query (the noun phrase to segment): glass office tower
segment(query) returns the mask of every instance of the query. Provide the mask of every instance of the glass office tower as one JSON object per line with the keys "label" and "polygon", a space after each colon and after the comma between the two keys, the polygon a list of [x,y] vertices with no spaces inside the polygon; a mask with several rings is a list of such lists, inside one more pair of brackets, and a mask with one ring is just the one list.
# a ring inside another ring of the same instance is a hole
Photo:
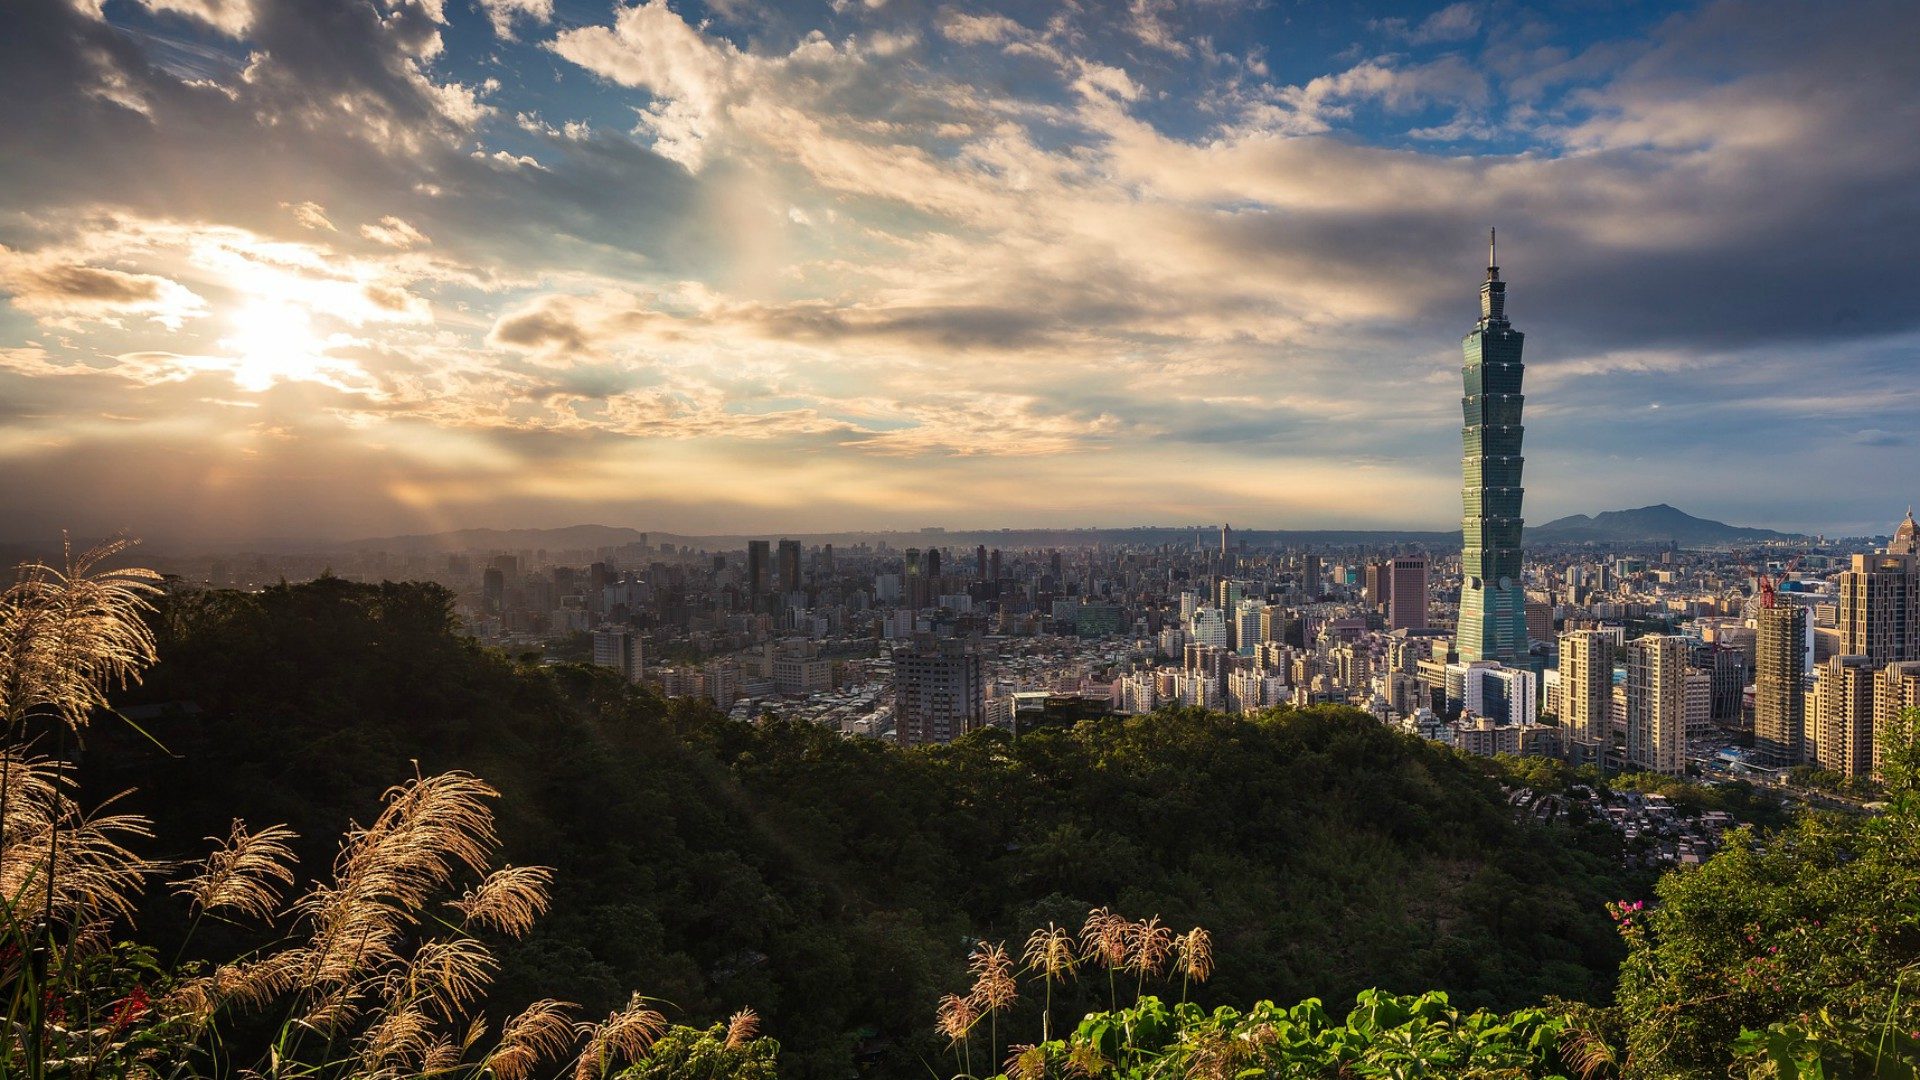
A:
{"label": "glass office tower", "polygon": [[1512,328],[1504,312],[1506,284],[1500,278],[1490,234],[1489,267],[1481,291],[1481,318],[1464,340],[1463,517],[1462,589],[1455,644],[1460,660],[1517,661],[1528,653],[1522,566],[1522,422],[1523,334]]}

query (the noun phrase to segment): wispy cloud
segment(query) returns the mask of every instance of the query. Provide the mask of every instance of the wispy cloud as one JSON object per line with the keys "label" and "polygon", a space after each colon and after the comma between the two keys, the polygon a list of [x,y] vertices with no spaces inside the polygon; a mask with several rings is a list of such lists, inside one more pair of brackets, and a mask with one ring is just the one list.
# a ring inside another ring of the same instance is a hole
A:
{"label": "wispy cloud", "polygon": [[[1437,527],[1456,513],[1458,336],[1472,316],[1481,229],[1497,222],[1532,367],[1529,500],[1547,513],[1590,509],[1616,493],[1569,463],[1690,443],[1721,494],[1758,468],[1787,481],[1897,453],[1914,404],[1890,379],[1920,317],[1903,261],[1920,237],[1920,77],[1900,48],[1917,16],[1900,4],[1831,6],[1733,0],[1584,36],[1466,2],[1395,20],[1300,26],[1315,15],[1242,4],[714,6],[710,12],[647,0],[580,24],[541,0],[366,5],[162,0],[126,9],[23,0],[0,35],[0,192],[0,393],[26,406],[0,416],[5,497],[42,529],[76,508],[51,494],[56,474],[164,517],[163,501],[113,485],[96,461],[131,446],[166,449],[171,471],[153,481],[208,528],[234,527],[265,506],[383,530],[424,508],[489,520],[632,501],[744,523],[802,512],[876,523],[897,512],[1076,521],[1114,509],[1293,522],[1400,521]],[[371,478],[356,509],[273,480],[358,470]],[[1814,431],[1806,445],[1741,443],[1759,425]],[[165,39],[205,52],[188,68],[158,59]],[[766,492],[770,477],[816,501]]]}

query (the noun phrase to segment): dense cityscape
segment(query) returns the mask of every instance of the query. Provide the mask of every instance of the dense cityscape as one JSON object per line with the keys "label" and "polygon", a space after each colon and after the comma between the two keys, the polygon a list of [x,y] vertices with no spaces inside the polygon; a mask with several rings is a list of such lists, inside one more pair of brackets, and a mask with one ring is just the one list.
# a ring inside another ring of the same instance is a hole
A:
{"label": "dense cityscape", "polygon": [[672,697],[703,698],[747,723],[772,714],[904,745],[940,744],[987,725],[1015,732],[1089,717],[1187,707],[1245,713],[1277,706],[1351,705],[1398,729],[1474,754],[1553,757],[1605,771],[1751,779],[1781,785],[1810,773],[1832,788],[1876,774],[1876,729],[1920,701],[1920,535],[1910,511],[1887,538],[1834,541],[1718,526],[1724,536],[1753,538],[1690,548],[1674,540],[1559,541],[1522,553],[1522,336],[1505,316],[1506,290],[1491,246],[1479,320],[1465,341],[1464,524],[1457,548],[1391,539],[1303,545],[1217,527],[1099,531],[1090,542],[1038,545],[924,529],[918,536],[748,539],[742,544],[651,542],[648,534],[616,529],[623,542],[587,548],[449,549],[447,537],[416,537],[303,556],[230,555],[181,563],[182,583],[247,588],[320,571],[371,581],[390,577],[436,581],[456,593],[468,631],[488,645],[603,666]]}

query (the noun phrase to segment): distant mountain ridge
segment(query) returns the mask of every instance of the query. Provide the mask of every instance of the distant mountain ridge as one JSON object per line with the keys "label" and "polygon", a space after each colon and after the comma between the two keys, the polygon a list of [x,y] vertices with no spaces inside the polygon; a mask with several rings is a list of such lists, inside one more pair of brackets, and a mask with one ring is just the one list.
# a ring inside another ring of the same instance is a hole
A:
{"label": "distant mountain ridge", "polygon": [[[701,550],[731,550],[743,547],[749,539],[783,536],[811,545],[885,542],[894,546],[987,547],[1078,547],[1104,543],[1138,545],[1210,546],[1218,544],[1217,525],[1058,529],[851,530],[839,532],[780,531],[699,535],[596,524],[581,524],[555,528],[468,528],[437,533],[309,542],[304,550],[384,551],[413,554],[531,550],[570,551],[610,549],[638,543],[688,545]],[[1797,539],[1797,534],[1736,526],[1696,517],[1665,504],[1567,517],[1525,529],[1527,546],[1563,543],[1675,543],[1684,546],[1715,546]],[[1302,530],[1234,529],[1232,540],[1255,550],[1272,546],[1315,547],[1414,545],[1438,552],[1459,550],[1460,531],[1354,529]],[[296,542],[281,540],[274,546],[294,547]]]}
{"label": "distant mountain ridge", "polygon": [[1673,543],[1685,546],[1712,546],[1754,542],[1793,540],[1801,536],[1768,529],[1737,526],[1696,517],[1665,503],[1635,509],[1608,511],[1593,515],[1571,515],[1526,530],[1526,542],[1530,544],[1563,543]]}
{"label": "distant mountain ridge", "polygon": [[584,524],[555,528],[532,528],[512,529],[470,528],[430,534],[419,534],[356,540],[334,545],[350,549],[408,551],[504,551],[545,548],[560,550],[594,549],[636,543],[647,539],[647,533],[629,527]]}

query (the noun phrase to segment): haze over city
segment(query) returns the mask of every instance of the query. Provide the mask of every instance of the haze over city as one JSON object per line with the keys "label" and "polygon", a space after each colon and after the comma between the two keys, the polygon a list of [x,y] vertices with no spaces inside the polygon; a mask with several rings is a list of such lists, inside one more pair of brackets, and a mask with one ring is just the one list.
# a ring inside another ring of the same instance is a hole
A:
{"label": "haze over city", "polygon": [[1257,4],[601,3],[507,0],[291,5],[195,0],[10,3],[0,48],[0,489],[9,540],[126,530],[159,540],[267,536],[341,537],[600,522],[688,534],[1229,521],[1252,528],[1453,528],[1458,521],[1460,336],[1471,324],[1487,225],[1499,225],[1514,317],[1528,328],[1528,520],[1664,502],[1736,524],[1835,534],[1885,533],[1911,462],[1920,213],[1920,81],[1912,4],[1321,5]]}

